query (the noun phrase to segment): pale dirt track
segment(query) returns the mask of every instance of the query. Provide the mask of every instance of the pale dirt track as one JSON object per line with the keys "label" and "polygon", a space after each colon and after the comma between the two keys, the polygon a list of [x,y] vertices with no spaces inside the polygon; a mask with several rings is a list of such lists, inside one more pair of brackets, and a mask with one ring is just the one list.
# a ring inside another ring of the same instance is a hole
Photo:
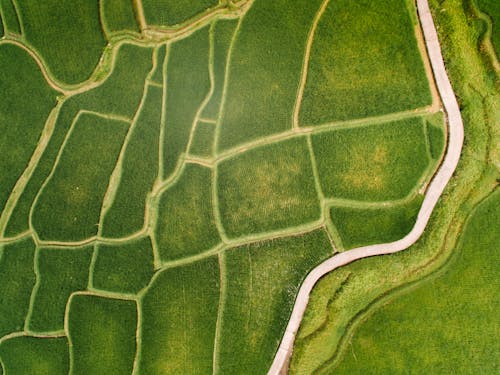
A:
{"label": "pale dirt track", "polygon": [[337,268],[350,263],[356,260],[377,255],[389,254],[405,250],[418,240],[426,227],[432,212],[438,200],[455,170],[459,160],[463,142],[463,124],[458,104],[446,72],[436,31],[430,11],[427,0],[417,0],[418,15],[423,31],[427,50],[439,93],[448,116],[449,128],[449,142],[446,154],[442,164],[429,186],[426,195],[414,226],[410,233],[400,240],[390,243],[362,247],[343,252],[332,257],[316,267],[305,279],[298,293],[292,313],[284,335],[273,362],[267,375],[277,375],[283,370],[292,351],[295,337],[307,305],[312,288],[321,277]]}

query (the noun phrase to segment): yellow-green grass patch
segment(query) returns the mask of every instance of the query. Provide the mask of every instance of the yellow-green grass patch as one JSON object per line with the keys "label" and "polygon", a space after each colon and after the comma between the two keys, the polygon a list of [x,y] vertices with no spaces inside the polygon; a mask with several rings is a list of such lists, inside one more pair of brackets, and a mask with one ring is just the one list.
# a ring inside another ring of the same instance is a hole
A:
{"label": "yellow-green grass patch", "polygon": [[89,268],[93,251],[93,247],[88,246],[80,248],[37,248],[36,265],[38,273],[37,278],[37,285],[33,292],[31,308],[31,312],[27,321],[27,328],[33,332],[51,332],[63,330],[66,307],[68,299],[73,292],[87,290]]}
{"label": "yellow-green grass patch", "polygon": [[283,238],[244,246],[228,250],[225,254],[225,259],[227,290],[221,320],[220,342],[217,344],[220,352],[218,367],[221,374],[247,374],[250,368],[252,373],[266,373],[269,369],[288,322],[299,287],[309,271],[326,258],[332,255],[332,247],[324,230],[319,230],[300,236]]}
{"label": "yellow-green grass patch", "polygon": [[141,0],[147,24],[157,26],[173,26],[187,21],[198,14],[210,9],[218,4],[219,0]]}
{"label": "yellow-green grass patch", "polygon": [[137,22],[132,0],[100,0],[100,15],[105,33],[108,39],[112,36],[113,33],[120,32],[132,32],[139,33],[140,31]]}
{"label": "yellow-green grass patch", "polygon": [[0,6],[1,16],[6,35],[8,33],[21,34],[21,29],[17,13],[14,5],[12,0],[0,0]]}
{"label": "yellow-green grass patch", "polygon": [[318,133],[312,136],[312,142],[322,188],[325,196],[365,201],[379,201],[401,199],[408,195],[414,189],[428,167],[430,157],[427,152],[426,137],[422,118],[418,117],[387,123]]}
{"label": "yellow-green grass patch", "polygon": [[406,1],[392,0],[377,2],[366,0],[355,1],[342,0],[330,2],[318,25],[313,42],[307,79],[299,117],[300,125],[315,125],[333,121],[352,119],[403,111],[431,104],[432,98],[422,59],[417,44],[414,27],[408,13]]}
{"label": "yellow-green grass patch", "polygon": [[213,209],[211,170],[195,164],[187,164],[179,180],[161,195],[158,206],[158,220],[155,230],[155,235],[161,260],[163,261],[176,259],[200,253],[213,247],[220,242],[219,234],[216,226]]}
{"label": "yellow-green grass patch", "polygon": [[67,339],[65,337],[49,338],[44,338],[28,336],[12,337],[0,344],[0,358],[4,368],[5,375],[67,375],[69,371],[69,352]]}
{"label": "yellow-green grass patch", "polygon": [[320,218],[320,207],[315,185],[313,171],[307,143],[305,137],[297,137],[285,141],[252,149],[220,163],[217,168],[217,189],[222,223],[229,237],[234,237],[286,228],[314,221]]}
{"label": "yellow-green grass patch", "polygon": [[314,18],[321,4],[321,0],[295,0],[293,6],[286,0],[255,0],[243,19],[234,43],[229,70],[229,78],[218,143],[220,150],[224,150],[246,141],[292,128],[292,118],[308,35]]}
{"label": "yellow-green grass patch", "polygon": [[35,284],[35,275],[33,267],[34,259],[35,246],[31,238],[26,240],[3,246],[0,259],[0,337],[10,333],[23,330],[25,319],[29,308],[31,292]]}
{"label": "yellow-green grass patch", "polygon": [[109,179],[117,160],[129,124],[122,121],[108,119],[91,114],[81,114],[75,121],[69,137],[63,149],[58,163],[35,204],[33,211],[32,222],[40,238],[48,240],[69,241],[78,241],[90,238],[97,234],[102,201],[108,185]]}
{"label": "yellow-green grass patch", "polygon": [[170,48],[167,70],[167,91],[165,108],[166,110],[164,122],[163,178],[167,179],[174,171],[181,153],[185,152],[195,117],[200,106],[210,90],[209,67],[209,27],[205,27],[186,38],[174,43]]}
{"label": "yellow-green grass patch", "polygon": [[137,310],[135,301],[104,298],[99,296],[78,294],[71,297],[68,309],[68,325],[70,344],[71,373],[75,375],[81,374],[86,375],[114,375],[131,374],[136,353]]}
{"label": "yellow-green grass patch", "polygon": [[126,293],[130,294],[138,292],[147,286],[153,274],[154,263],[152,246],[149,237],[127,242],[122,244],[110,245],[101,244],[97,245],[97,254],[92,276],[92,284],[94,288],[113,292]]}
{"label": "yellow-green grass patch", "polygon": [[211,257],[195,263],[165,270],[157,275],[142,300],[142,330],[139,369],[138,373],[145,375],[168,374],[212,374],[214,341],[219,300],[219,266],[217,257]]}
{"label": "yellow-green grass patch", "polygon": [[189,150],[189,154],[202,157],[211,157],[213,154],[213,148],[215,132],[215,124],[199,121],[196,126],[192,142]]}

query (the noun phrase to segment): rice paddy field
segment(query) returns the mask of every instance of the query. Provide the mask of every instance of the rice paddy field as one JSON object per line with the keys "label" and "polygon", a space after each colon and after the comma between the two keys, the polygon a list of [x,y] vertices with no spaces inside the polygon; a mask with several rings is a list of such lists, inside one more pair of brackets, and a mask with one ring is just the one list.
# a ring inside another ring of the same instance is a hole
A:
{"label": "rice paddy field", "polygon": [[[405,236],[414,225],[425,194],[447,148],[447,118],[436,90],[413,0],[367,1],[285,0],[100,0],[56,1],[0,0],[0,225],[0,375],[118,374],[267,374],[280,343],[301,284],[312,269],[335,254],[361,246],[395,241]],[[477,124],[472,122],[469,162],[461,167],[467,182],[456,181],[430,223],[441,227],[439,234],[430,231],[416,247],[399,256],[362,260],[325,276],[314,290],[290,363],[290,373],[307,374],[344,368],[346,373],[361,373],[373,367],[382,374],[392,368],[390,358],[365,360],[361,368],[349,356],[338,366],[357,321],[373,305],[372,301],[411,279],[422,280],[438,256],[432,250],[459,203],[452,193],[471,185],[482,164],[473,158],[488,141]],[[403,302],[395,310],[383,309],[352,342],[357,353],[380,350],[379,345],[399,347],[393,336],[411,328],[394,327],[388,337],[379,329],[384,319],[406,308]],[[476,0],[475,6],[491,18],[488,30],[496,36],[494,2]],[[494,121],[474,110],[482,100],[465,95],[463,102],[470,118]],[[398,363],[404,370],[411,357],[413,341],[407,339]],[[468,228],[460,249],[471,247],[477,237]],[[483,109],[498,117],[497,107],[485,98]],[[496,171],[492,166],[481,175],[492,184]],[[457,211],[464,216],[475,206],[466,203]],[[498,95],[486,82],[479,90]],[[473,217],[467,227],[480,228]],[[420,300],[427,301],[431,292],[423,292]],[[456,354],[459,348],[451,345],[447,349]],[[426,324],[415,310],[415,320]]]}

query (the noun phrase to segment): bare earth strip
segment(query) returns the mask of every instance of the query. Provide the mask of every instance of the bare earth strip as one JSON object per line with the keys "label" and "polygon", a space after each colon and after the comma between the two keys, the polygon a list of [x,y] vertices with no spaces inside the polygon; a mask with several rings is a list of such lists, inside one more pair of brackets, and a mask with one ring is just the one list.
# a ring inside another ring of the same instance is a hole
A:
{"label": "bare earth strip", "polygon": [[455,170],[459,160],[463,142],[463,124],[458,104],[446,72],[436,31],[430,11],[427,0],[417,0],[418,15],[423,30],[425,41],[436,83],[448,117],[449,125],[449,143],[446,155],[439,170],[430,184],[415,224],[410,233],[400,240],[394,242],[357,248],[335,255],[318,266],[306,277],[298,293],[290,319],[268,375],[277,375],[283,370],[293,348],[294,339],[305,311],[312,288],[321,277],[335,269],[359,259],[379,255],[395,253],[406,249],[416,242],[423,233],[432,212],[438,200]]}

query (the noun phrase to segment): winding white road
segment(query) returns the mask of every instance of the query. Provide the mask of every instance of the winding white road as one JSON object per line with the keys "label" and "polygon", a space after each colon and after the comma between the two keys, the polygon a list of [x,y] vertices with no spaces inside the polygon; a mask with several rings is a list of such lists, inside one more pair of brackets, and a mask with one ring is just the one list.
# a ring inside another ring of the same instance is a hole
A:
{"label": "winding white road", "polygon": [[436,31],[430,11],[427,0],[417,0],[418,13],[424,36],[426,46],[439,93],[448,117],[448,147],[444,160],[429,186],[415,224],[410,233],[400,240],[394,242],[357,248],[337,254],[319,265],[308,274],[298,293],[290,319],[268,375],[278,375],[284,368],[293,348],[294,340],[308,302],[310,293],[313,287],[320,278],[335,269],[362,258],[398,252],[406,249],[416,242],[424,231],[434,208],[438,200],[455,170],[459,160],[463,142],[463,124],[458,104],[446,72]]}

